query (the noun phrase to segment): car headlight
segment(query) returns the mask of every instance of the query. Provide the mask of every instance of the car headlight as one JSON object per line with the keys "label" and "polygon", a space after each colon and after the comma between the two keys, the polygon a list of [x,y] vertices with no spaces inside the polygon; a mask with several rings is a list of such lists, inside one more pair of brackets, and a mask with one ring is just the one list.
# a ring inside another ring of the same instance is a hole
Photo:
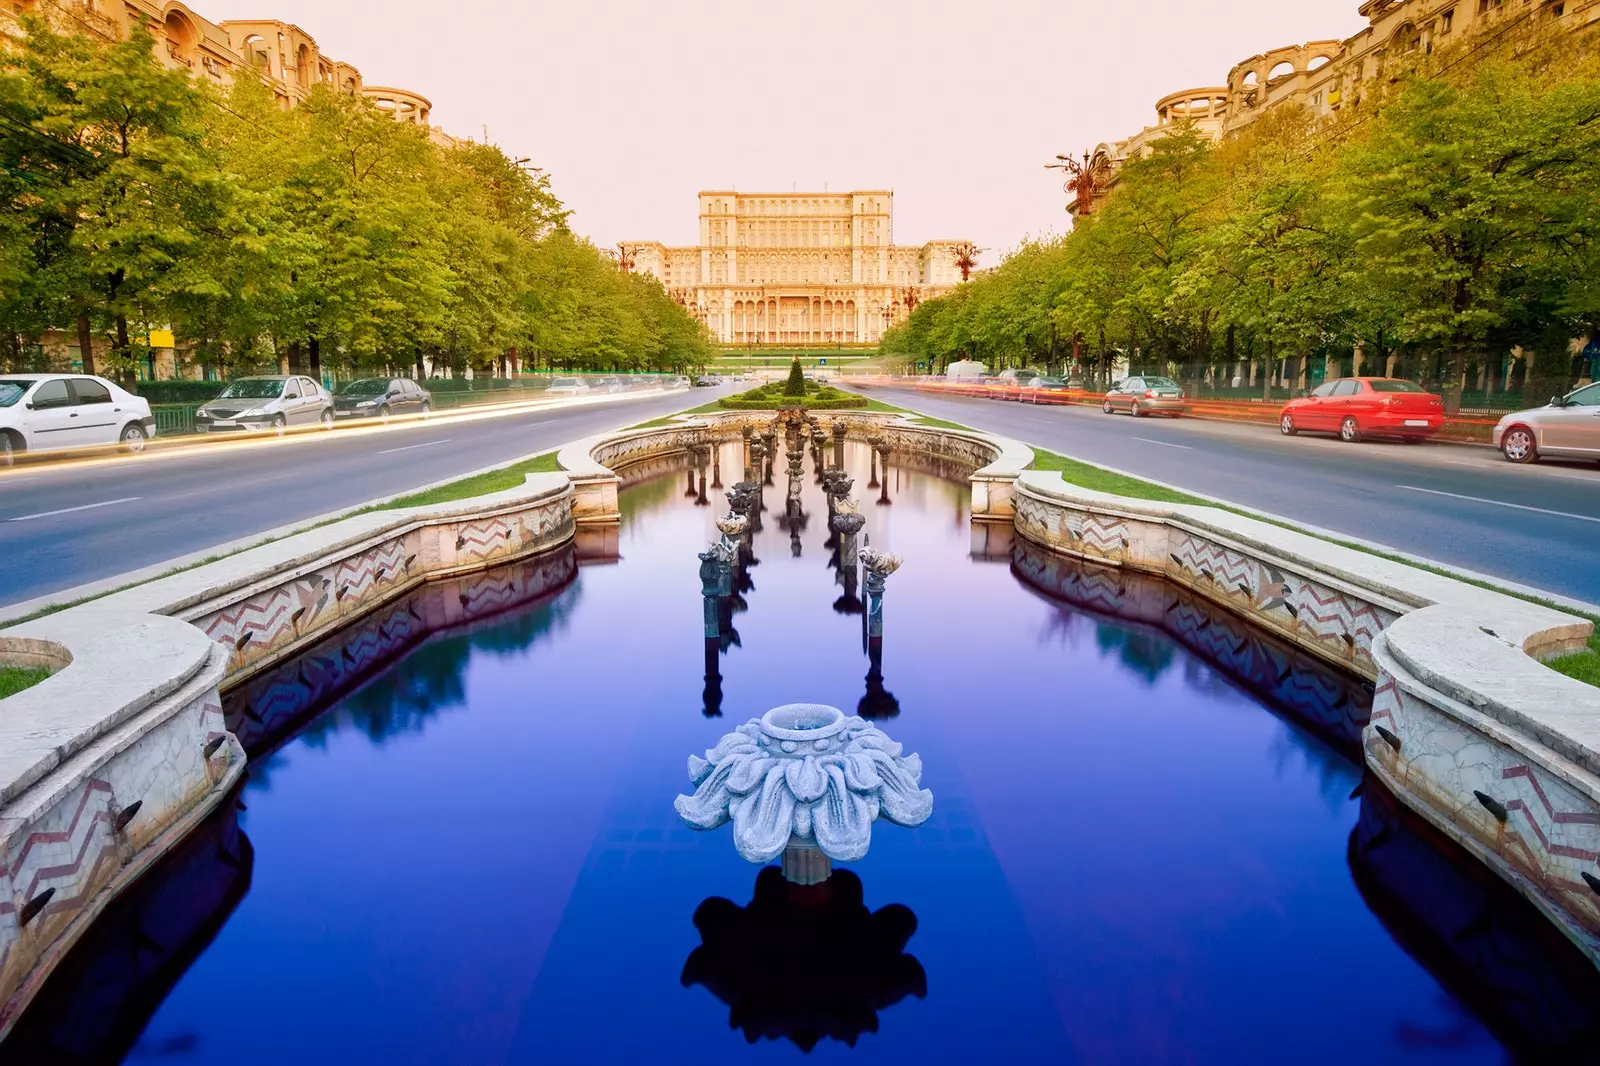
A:
{"label": "car headlight", "polygon": [[358,408],[371,408],[377,406],[377,401],[368,400],[359,402],[355,405]]}
{"label": "car headlight", "polygon": [[247,418],[260,417],[266,414],[264,408],[260,407],[253,407],[242,412],[236,417],[241,418]]}

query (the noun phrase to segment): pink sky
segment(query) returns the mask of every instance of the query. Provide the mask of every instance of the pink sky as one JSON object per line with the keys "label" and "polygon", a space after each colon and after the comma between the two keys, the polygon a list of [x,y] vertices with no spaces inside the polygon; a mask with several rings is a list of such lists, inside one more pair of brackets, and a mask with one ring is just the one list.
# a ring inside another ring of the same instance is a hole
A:
{"label": "pink sky", "polygon": [[1057,152],[1077,152],[1153,123],[1155,99],[1175,90],[1220,84],[1233,63],[1271,48],[1307,40],[1346,37],[1363,28],[1355,0],[812,0],[802,3],[711,0],[570,0],[564,3],[475,0],[189,0],[207,19],[276,18],[301,25],[327,54],[358,66],[368,83],[405,87],[432,99],[434,122],[456,136],[484,137],[548,170],[578,229],[605,247],[627,238],[691,245],[697,237],[695,193],[704,188],[774,191],[891,187],[896,192],[896,242],[910,244],[943,237],[974,239],[987,250],[986,266],[1024,237],[1064,228],[1062,180],[1041,166]]}

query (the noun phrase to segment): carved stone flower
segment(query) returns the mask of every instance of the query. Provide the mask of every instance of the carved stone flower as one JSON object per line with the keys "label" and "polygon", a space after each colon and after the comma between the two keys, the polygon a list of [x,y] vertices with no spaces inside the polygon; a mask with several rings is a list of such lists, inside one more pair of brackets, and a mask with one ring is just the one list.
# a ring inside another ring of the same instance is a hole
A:
{"label": "carved stone flower", "polygon": [[736,538],[742,535],[748,527],[749,521],[746,516],[731,514],[717,520],[716,524],[718,529],[726,536],[730,538]]}
{"label": "carved stone flower", "polygon": [[880,574],[885,577],[891,575],[899,569],[903,562],[900,556],[888,553],[884,553],[868,547],[860,552],[860,558],[864,566],[869,570]]}
{"label": "carved stone flower", "polygon": [[678,796],[673,804],[681,819],[694,829],[709,830],[733,821],[735,849],[749,862],[766,863],[780,855],[791,842],[816,846],[832,860],[851,861],[864,857],[870,845],[872,823],[880,817],[909,828],[922,824],[932,813],[933,793],[919,788],[922,769],[918,755],[901,756],[902,746],[864,720],[823,705],[795,704],[776,708],[725,735],[702,759],[691,755],[688,768],[696,793]]}

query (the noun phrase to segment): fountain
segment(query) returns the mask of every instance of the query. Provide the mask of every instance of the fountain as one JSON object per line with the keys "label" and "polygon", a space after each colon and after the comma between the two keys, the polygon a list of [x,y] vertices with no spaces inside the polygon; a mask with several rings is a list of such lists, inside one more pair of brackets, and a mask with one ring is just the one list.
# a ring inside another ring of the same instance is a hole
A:
{"label": "fountain", "polygon": [[923,766],[918,755],[901,756],[902,746],[865,720],[824,705],[792,704],[773,709],[726,735],[702,758],[690,756],[688,767],[695,794],[678,796],[673,806],[684,823],[695,829],[710,830],[732,821],[735,848],[746,861],[765,864],[782,855],[783,877],[796,884],[813,885],[829,879],[832,861],[857,861],[865,856],[870,846],[872,823],[880,817],[904,827],[919,827],[932,813],[933,794],[919,788]]}

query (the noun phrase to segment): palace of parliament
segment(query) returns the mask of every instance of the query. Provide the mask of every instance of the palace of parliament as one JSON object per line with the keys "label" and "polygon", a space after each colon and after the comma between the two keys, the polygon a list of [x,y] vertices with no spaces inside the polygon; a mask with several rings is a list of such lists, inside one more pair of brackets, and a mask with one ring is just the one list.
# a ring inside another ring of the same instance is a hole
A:
{"label": "palace of parliament", "polygon": [[962,281],[961,248],[969,242],[941,239],[918,246],[896,246],[893,242],[893,193],[884,189],[834,193],[744,193],[705,190],[699,194],[699,244],[693,247],[667,247],[658,242],[627,242],[619,246],[623,267],[654,275],[680,303],[701,319],[719,342],[733,345],[832,346],[874,343],[922,300],[948,292]]}

